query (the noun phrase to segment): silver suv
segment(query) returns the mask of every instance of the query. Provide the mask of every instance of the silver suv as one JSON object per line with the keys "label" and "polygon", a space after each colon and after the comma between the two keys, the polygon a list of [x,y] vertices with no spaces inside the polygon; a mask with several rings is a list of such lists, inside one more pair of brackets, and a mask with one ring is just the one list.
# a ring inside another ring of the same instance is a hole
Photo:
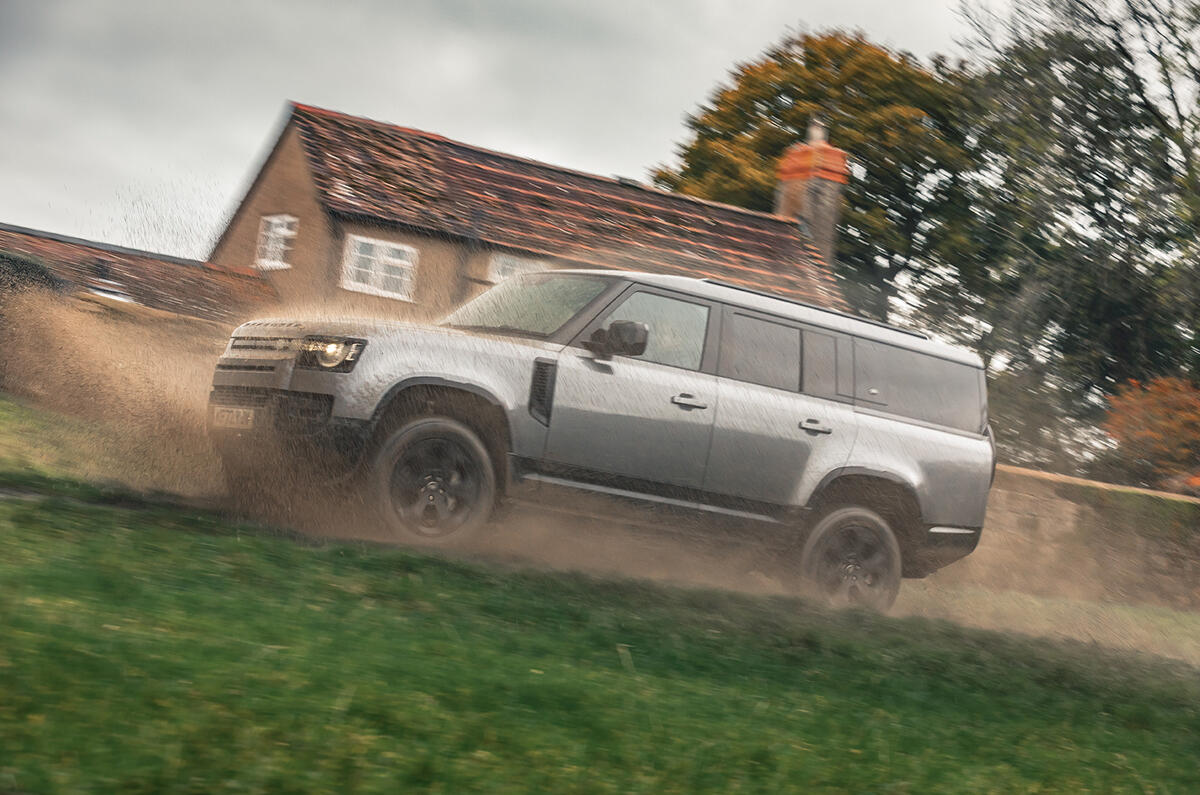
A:
{"label": "silver suv", "polygon": [[681,513],[719,519],[721,527],[754,527],[781,541],[802,583],[825,598],[886,609],[896,597],[901,577],[921,577],[971,552],[978,543],[995,463],[988,425],[985,378],[979,357],[912,332],[708,280],[606,271],[555,271],[512,278],[481,294],[434,326],[382,321],[258,320],[237,327],[215,370],[208,423],[232,485],[242,489],[281,469],[304,465],[328,483],[345,472],[344,487],[362,487],[373,509],[399,537],[435,543],[456,543],[478,532],[502,502],[562,498],[577,510],[600,494],[610,513],[614,504],[675,522]]}

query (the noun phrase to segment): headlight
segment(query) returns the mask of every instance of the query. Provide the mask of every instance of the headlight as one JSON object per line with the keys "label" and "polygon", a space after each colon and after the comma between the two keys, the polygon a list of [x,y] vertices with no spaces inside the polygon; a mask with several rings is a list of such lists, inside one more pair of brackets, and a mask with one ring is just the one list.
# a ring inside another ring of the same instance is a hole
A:
{"label": "headlight", "polygon": [[304,337],[301,342],[296,364],[299,368],[316,369],[335,372],[347,372],[353,369],[366,345],[366,340],[349,338],[316,336]]}

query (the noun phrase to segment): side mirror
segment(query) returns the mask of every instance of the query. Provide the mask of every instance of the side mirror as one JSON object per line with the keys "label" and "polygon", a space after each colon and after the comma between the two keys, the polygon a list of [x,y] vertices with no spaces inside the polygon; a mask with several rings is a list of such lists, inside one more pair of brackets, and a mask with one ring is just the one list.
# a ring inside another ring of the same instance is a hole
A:
{"label": "side mirror", "polygon": [[590,335],[589,339],[583,341],[582,346],[599,359],[605,359],[610,358],[611,354],[608,346],[608,336],[607,329],[603,328],[598,328]]}
{"label": "side mirror", "polygon": [[589,338],[581,344],[599,359],[607,359],[614,355],[640,356],[645,351],[648,339],[648,326],[644,323],[632,321],[614,321],[609,327],[596,329]]}
{"label": "side mirror", "polygon": [[638,356],[643,354],[647,346],[649,330],[647,324],[634,321],[614,321],[607,330],[607,345],[609,353],[632,356]]}

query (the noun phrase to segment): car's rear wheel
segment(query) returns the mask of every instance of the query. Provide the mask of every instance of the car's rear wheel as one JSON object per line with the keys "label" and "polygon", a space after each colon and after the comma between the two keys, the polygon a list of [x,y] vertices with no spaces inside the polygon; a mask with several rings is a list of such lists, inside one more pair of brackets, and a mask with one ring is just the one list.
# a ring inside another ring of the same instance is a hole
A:
{"label": "car's rear wheel", "polygon": [[901,581],[901,553],[895,535],[887,523],[878,513],[862,507],[850,506],[836,508],[826,513],[817,520],[805,543],[800,562],[802,585],[806,593],[835,606],[859,606],[883,612],[890,608],[898,595]]}
{"label": "car's rear wheel", "polygon": [[465,543],[475,537],[490,518],[496,497],[496,477],[488,450],[475,432],[457,420],[441,417],[424,417],[409,421],[384,436],[373,457],[371,477],[376,508],[388,529],[401,540],[441,546]]}

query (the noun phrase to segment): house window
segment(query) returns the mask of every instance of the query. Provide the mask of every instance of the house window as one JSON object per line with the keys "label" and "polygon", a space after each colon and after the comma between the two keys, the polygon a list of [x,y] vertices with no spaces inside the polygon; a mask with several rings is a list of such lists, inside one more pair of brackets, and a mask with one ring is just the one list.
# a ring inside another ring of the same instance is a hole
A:
{"label": "house window", "polygon": [[351,235],[347,239],[343,264],[342,286],[346,289],[384,297],[409,301],[413,301],[417,249],[403,244]]}
{"label": "house window", "polygon": [[260,229],[256,260],[257,267],[264,270],[291,268],[287,260],[288,252],[292,249],[298,226],[298,220],[293,216],[280,214],[261,217]]}
{"label": "house window", "polygon": [[547,270],[547,266],[544,261],[531,259],[504,253],[495,253],[490,257],[489,265],[488,280],[494,284],[516,275]]}

